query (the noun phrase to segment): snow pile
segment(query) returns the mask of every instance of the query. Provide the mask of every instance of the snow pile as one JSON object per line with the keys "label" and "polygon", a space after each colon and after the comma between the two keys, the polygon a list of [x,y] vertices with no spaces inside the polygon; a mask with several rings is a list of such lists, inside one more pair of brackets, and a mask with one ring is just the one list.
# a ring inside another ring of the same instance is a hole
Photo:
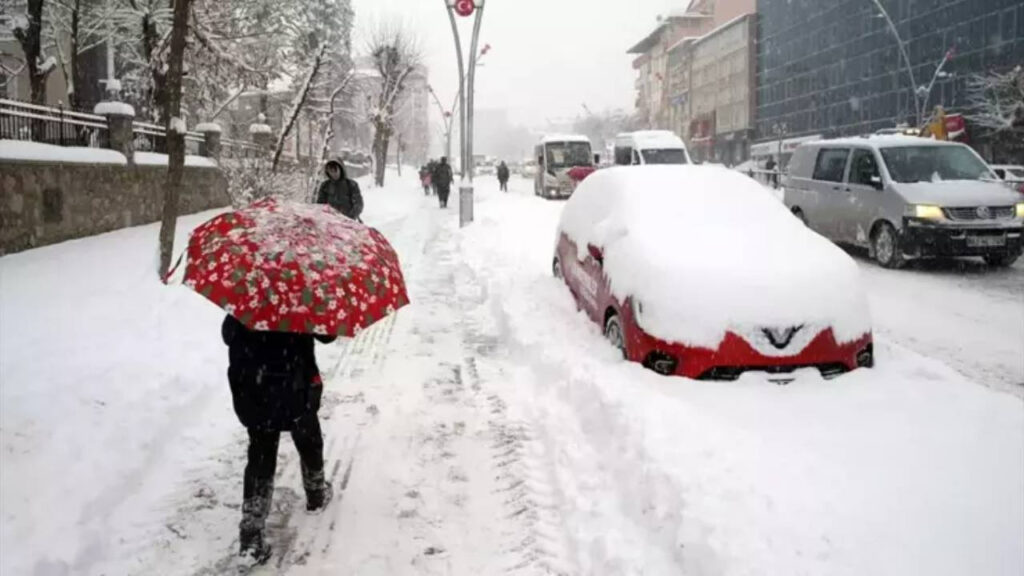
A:
{"label": "snow pile", "polygon": [[[145,166],[168,166],[169,159],[166,154],[146,152],[135,152],[134,159],[135,164]],[[206,157],[191,155],[185,155],[185,166],[190,167],[213,168],[217,168],[218,164],[213,160]]]}
{"label": "snow pile", "polygon": [[12,140],[0,140],[0,160],[51,162],[101,164],[114,164],[123,165],[128,163],[125,156],[119,152],[106,149],[82,147],[64,147],[28,141]]}
{"label": "snow pile", "polygon": [[134,117],[135,115],[135,110],[130,104],[122,102],[107,101],[98,103],[94,109],[94,114],[101,115],[118,115]]}
{"label": "snow pile", "polygon": [[206,133],[210,132],[218,134],[222,132],[222,127],[218,124],[210,122],[212,123],[201,123],[195,127],[195,131],[202,133]]}
{"label": "snow pile", "polygon": [[749,177],[724,168],[701,166],[653,166],[604,169],[585,179],[566,206],[559,229],[578,245],[578,258],[586,258],[588,244],[604,249],[604,267],[619,302],[631,297],[640,304],[639,324],[650,334],[664,340],[715,349],[728,330],[743,332],[766,326],[809,326],[819,331],[830,326],[839,342],[854,341],[871,330],[868,308],[855,262],[840,249],[804,226],[786,208]]}
{"label": "snow pile", "polygon": [[272,129],[269,125],[265,124],[252,124],[249,128],[249,134],[272,134]]}

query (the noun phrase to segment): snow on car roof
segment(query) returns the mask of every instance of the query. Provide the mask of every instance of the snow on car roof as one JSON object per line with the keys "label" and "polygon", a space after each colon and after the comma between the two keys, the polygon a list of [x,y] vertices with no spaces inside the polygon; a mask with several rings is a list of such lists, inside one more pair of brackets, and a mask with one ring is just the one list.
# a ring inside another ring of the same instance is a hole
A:
{"label": "snow on car roof", "polygon": [[923,137],[902,135],[882,135],[874,134],[869,136],[859,137],[848,137],[808,142],[802,145],[825,146],[861,146],[866,144],[880,147],[927,146],[957,146],[962,145],[955,142],[941,141]]}
{"label": "snow on car roof", "polygon": [[648,130],[617,135],[616,140],[632,140],[642,148],[680,148],[684,147],[682,140],[677,135],[670,131],[658,130]]}
{"label": "snow on car roof", "polygon": [[550,135],[545,135],[542,139],[541,143],[572,142],[582,142],[591,143],[588,137],[584,135],[564,134],[552,134]]}
{"label": "snow on car roof", "polygon": [[560,229],[577,245],[579,257],[586,257],[588,243],[604,250],[604,269],[620,302],[631,296],[644,306],[640,323],[647,332],[665,340],[714,349],[729,329],[804,325],[810,330],[831,327],[838,342],[853,341],[870,331],[866,299],[860,285],[859,270],[851,258],[832,243],[807,228],[757,182],[733,170],[711,166],[674,165],[612,168],[596,172],[581,183],[563,211]]}

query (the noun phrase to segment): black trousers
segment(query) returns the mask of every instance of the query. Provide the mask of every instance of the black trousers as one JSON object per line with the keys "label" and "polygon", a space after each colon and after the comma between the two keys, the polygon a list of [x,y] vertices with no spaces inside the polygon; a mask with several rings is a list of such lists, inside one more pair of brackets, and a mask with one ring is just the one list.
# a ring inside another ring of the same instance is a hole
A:
{"label": "black trousers", "polygon": [[441,187],[439,186],[437,190],[439,201],[441,207],[446,207],[447,205],[450,192],[450,187]]}
{"label": "black trousers", "polygon": [[[249,441],[247,465],[245,469],[243,487],[243,517],[239,528],[244,532],[262,531],[271,506],[280,436],[281,431],[253,428],[248,428]],[[300,457],[303,482],[307,492],[319,486],[324,477],[323,438],[319,420],[315,411],[295,421],[291,432],[291,436]]]}
{"label": "black trousers", "polygon": [[500,190],[502,191],[506,191],[506,193],[508,189],[507,186],[507,180],[501,180],[500,183]]}

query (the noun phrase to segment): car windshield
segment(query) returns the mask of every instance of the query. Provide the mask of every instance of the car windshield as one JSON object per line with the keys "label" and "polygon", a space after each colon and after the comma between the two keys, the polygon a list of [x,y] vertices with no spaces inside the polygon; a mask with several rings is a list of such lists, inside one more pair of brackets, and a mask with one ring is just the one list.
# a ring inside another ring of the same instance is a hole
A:
{"label": "car windshield", "polygon": [[555,169],[560,168],[580,166],[590,166],[592,163],[590,143],[585,142],[563,142],[559,143],[552,143],[547,145],[547,160],[549,167]]}
{"label": "car windshield", "polygon": [[680,149],[647,149],[642,151],[645,164],[688,164],[684,150]]}
{"label": "car windshield", "polygon": [[1010,168],[1006,168],[1007,178],[1010,179],[1011,175],[1015,179],[1024,179],[1024,168],[1014,167]]}
{"label": "car windshield", "polygon": [[978,157],[965,147],[957,146],[907,146],[882,148],[881,153],[892,179],[900,183],[931,182],[950,180],[979,180],[992,178],[992,172]]}

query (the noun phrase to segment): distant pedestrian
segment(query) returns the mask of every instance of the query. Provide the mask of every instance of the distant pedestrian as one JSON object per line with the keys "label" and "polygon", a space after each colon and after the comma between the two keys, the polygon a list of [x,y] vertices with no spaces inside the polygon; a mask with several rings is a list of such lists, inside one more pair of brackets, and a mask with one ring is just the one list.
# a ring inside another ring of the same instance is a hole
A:
{"label": "distant pedestrian", "polygon": [[419,175],[420,180],[424,191],[424,196],[429,196],[431,192],[431,175],[430,170],[426,164],[420,168]]}
{"label": "distant pedestrian", "polygon": [[510,171],[504,160],[502,161],[499,166],[497,170],[497,175],[499,182],[501,191],[507,192],[508,190],[507,186],[510,175]]}
{"label": "distant pedestrian", "polygon": [[265,523],[271,508],[280,435],[281,431],[289,431],[299,455],[307,512],[314,513],[322,511],[332,499],[333,491],[324,474],[323,439],[317,412],[320,406],[323,387],[314,352],[314,338],[324,343],[331,343],[335,337],[277,332],[253,331],[229,314],[222,323],[222,338],[229,348],[228,378],[236,414],[243,426],[247,428],[249,440],[243,487],[242,519],[240,525],[240,555],[251,563],[262,564],[269,560],[272,550],[265,540]]}
{"label": "distant pedestrian", "polygon": [[436,187],[440,206],[442,208],[447,208],[451,185],[454,178],[451,166],[448,164],[447,157],[441,157],[440,161],[435,168],[432,177],[432,181]]}
{"label": "distant pedestrian", "polygon": [[325,168],[327,179],[319,186],[316,202],[318,204],[328,204],[349,218],[361,222],[360,217],[364,207],[363,198],[358,183],[354,180],[347,178],[344,166],[340,160],[332,159],[326,163]]}
{"label": "distant pedestrian", "polygon": [[768,172],[769,182],[772,184],[774,188],[778,188],[778,175],[776,171],[777,164],[773,157],[769,157],[766,163],[765,168]]}

